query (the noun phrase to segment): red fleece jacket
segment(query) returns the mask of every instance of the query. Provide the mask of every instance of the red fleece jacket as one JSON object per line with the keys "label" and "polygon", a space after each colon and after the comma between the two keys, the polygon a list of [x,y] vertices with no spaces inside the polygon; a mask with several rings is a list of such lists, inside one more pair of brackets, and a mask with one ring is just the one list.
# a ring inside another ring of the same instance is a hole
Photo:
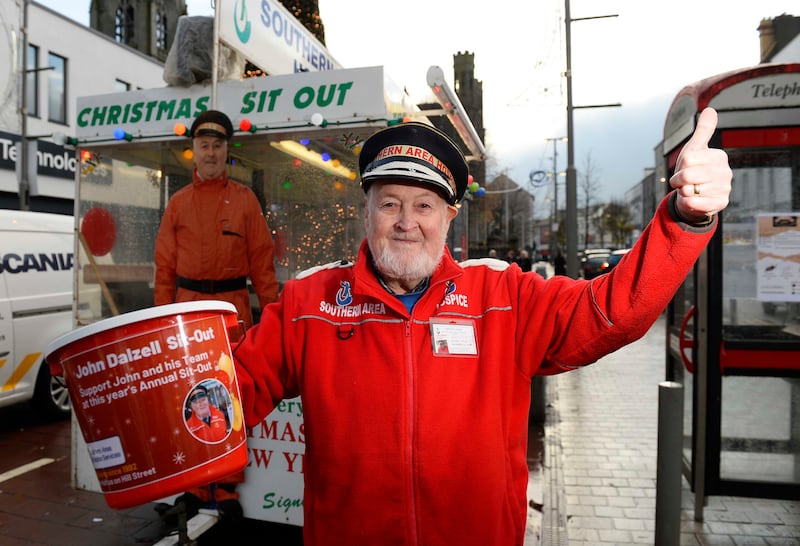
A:
{"label": "red fleece jacket", "polygon": [[[531,377],[537,374],[555,374],[590,363],[643,335],[662,311],[710,239],[716,224],[696,229],[675,220],[667,197],[636,245],[610,273],[590,281],[556,277],[547,280],[495,259],[472,260],[458,264],[447,254],[430,280],[430,285],[409,315],[401,302],[382,288],[371,268],[366,244],[362,244],[356,263],[335,263],[308,271],[285,286],[278,303],[270,305],[235,354],[247,425],[257,425],[281,398],[302,395],[306,444],[304,510],[304,545],[523,545],[526,520],[527,428]],[[435,354],[435,342],[443,325],[450,342],[448,354]],[[454,340],[467,353],[474,347],[475,355],[454,354]]]}

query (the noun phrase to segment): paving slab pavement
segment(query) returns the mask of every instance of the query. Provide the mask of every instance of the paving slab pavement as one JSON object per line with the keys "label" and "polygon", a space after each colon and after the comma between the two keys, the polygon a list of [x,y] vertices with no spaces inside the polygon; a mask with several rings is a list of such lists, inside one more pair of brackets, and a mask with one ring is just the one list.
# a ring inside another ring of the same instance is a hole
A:
{"label": "paving slab pavement", "polygon": [[[656,487],[658,385],[664,378],[665,323],[662,316],[643,338],[587,367],[547,379],[548,414],[545,428],[543,545],[654,544]],[[800,545],[800,501],[793,501],[721,496],[708,496],[702,523],[694,521],[694,496],[687,481],[683,479],[680,543],[684,545]]]}

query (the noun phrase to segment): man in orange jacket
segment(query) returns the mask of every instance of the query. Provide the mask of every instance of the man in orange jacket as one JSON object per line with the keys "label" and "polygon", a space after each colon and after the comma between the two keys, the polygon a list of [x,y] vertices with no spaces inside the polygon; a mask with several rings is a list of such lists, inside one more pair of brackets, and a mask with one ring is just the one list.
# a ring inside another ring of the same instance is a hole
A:
{"label": "man in orange jacket", "polygon": [[197,117],[191,129],[194,159],[193,182],[174,194],[166,207],[157,237],[155,249],[155,304],[212,299],[233,302],[246,327],[253,325],[247,281],[249,276],[262,309],[267,304],[277,300],[278,289],[273,262],[274,246],[258,200],[249,188],[227,177],[228,142],[234,133],[232,123],[224,113],[210,110]]}
{"label": "man in orange jacket", "polygon": [[[253,323],[247,279],[251,280],[261,308],[277,300],[278,290],[273,261],[274,247],[261,207],[251,189],[227,178],[228,144],[234,132],[230,119],[222,112],[210,110],[199,115],[192,124],[191,132],[194,163],[193,182],[175,193],[166,207],[156,240],[154,301],[156,305],[209,299],[226,301],[235,304],[240,319],[248,329]],[[242,471],[220,482],[189,491],[175,501],[184,503],[190,516],[203,506],[217,507],[223,515],[239,518],[242,512],[235,486],[245,478]]]}

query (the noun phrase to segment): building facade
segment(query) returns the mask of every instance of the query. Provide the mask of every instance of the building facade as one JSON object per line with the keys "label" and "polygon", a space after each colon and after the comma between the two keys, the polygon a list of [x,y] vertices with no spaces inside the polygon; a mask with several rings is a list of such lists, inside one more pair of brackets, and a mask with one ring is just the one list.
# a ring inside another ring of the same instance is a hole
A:
{"label": "building facade", "polygon": [[[78,158],[67,140],[76,130],[76,97],[133,89],[163,87],[163,63],[115,41],[99,32],[86,27],[33,1],[18,6],[16,2],[0,2],[0,31],[5,35],[0,42],[15,45],[0,51],[4,58],[0,84],[4,100],[0,102],[0,208],[21,209],[72,214]],[[23,175],[18,169],[26,173],[28,194],[20,194],[20,180]],[[24,133],[29,144],[24,151],[17,145]],[[25,69],[18,51],[25,51]],[[20,98],[23,94],[26,98],[23,109]]]}

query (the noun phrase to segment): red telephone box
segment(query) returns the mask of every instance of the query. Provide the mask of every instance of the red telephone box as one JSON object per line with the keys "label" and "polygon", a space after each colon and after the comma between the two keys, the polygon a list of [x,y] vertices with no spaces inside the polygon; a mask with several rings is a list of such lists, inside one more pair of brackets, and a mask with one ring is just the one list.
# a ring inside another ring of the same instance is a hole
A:
{"label": "red telephone box", "polygon": [[722,214],[715,236],[668,307],[667,378],[684,384],[684,473],[695,494],[695,519],[701,520],[705,496],[719,494],[769,498],[800,498],[800,92],[800,64],[773,64],[738,70],[709,78],[684,88],[673,101],[665,125],[662,169],[667,179],[672,173],[681,148],[694,129],[698,113],[710,105],[719,112],[719,125],[710,145],[726,149],[734,175],[730,205]]}

